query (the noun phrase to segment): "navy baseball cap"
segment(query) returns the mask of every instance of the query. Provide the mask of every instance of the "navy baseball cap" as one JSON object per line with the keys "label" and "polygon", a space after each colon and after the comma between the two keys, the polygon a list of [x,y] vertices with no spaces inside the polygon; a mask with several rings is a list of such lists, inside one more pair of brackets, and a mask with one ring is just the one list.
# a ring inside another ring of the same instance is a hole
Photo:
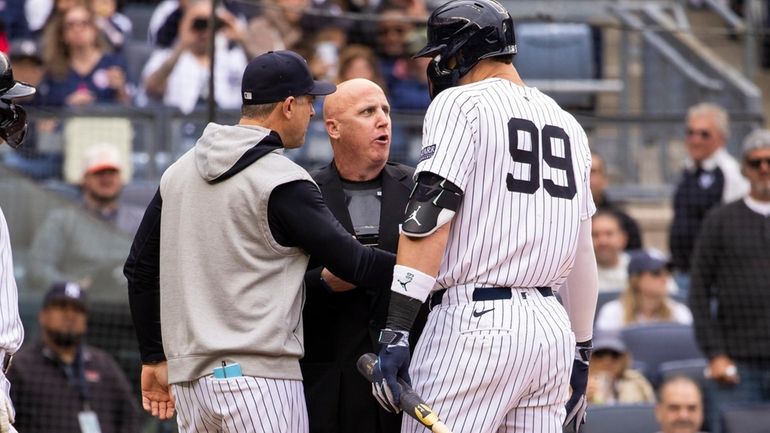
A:
{"label": "navy baseball cap", "polygon": [[284,51],[271,51],[256,57],[250,61],[245,70],[242,80],[242,101],[244,105],[264,104],[282,101],[290,96],[317,95],[327,95],[333,93],[337,87],[332,83],[314,80],[305,59],[295,52],[286,50]]}
{"label": "navy baseball cap", "polygon": [[43,308],[45,308],[55,304],[67,303],[71,303],[80,307],[85,311],[86,309],[86,294],[79,284],[74,282],[56,282],[50,287],[43,300]]}
{"label": "navy baseball cap", "polygon": [[603,332],[598,332],[594,334],[593,343],[593,349],[594,353],[600,351],[611,351],[622,354],[627,351],[626,346],[618,332],[610,331],[605,331]]}
{"label": "navy baseball cap", "polygon": [[652,250],[636,250],[629,253],[630,259],[628,266],[628,275],[636,275],[645,272],[657,272],[663,269],[670,269],[670,262],[662,253]]}

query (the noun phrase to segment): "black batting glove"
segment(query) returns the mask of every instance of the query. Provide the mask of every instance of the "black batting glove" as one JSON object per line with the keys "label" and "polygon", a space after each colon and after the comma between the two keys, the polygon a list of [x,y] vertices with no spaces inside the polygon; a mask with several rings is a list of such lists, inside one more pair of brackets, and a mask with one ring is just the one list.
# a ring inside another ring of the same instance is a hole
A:
{"label": "black batting glove", "polygon": [[570,398],[566,404],[567,415],[563,425],[565,432],[573,432],[578,433],[586,420],[586,411],[587,407],[586,392],[588,379],[589,361],[593,349],[591,340],[577,343],[570,382],[572,393]]}
{"label": "black batting glove", "polygon": [[381,331],[379,342],[383,344],[373,370],[373,376],[372,393],[383,408],[389,412],[400,413],[400,401],[401,387],[398,382],[399,378],[411,385],[408,369],[410,361],[409,340],[409,332],[398,330],[385,329]]}

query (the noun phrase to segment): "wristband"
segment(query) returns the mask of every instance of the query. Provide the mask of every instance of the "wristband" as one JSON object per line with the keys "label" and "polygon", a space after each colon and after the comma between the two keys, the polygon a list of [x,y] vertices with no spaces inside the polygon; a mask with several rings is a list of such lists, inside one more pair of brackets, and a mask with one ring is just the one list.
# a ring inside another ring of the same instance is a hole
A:
{"label": "wristband", "polygon": [[417,300],[421,303],[425,301],[431,292],[435,284],[436,279],[424,273],[409,267],[401,265],[395,265],[393,273],[393,279],[391,287],[392,291]]}

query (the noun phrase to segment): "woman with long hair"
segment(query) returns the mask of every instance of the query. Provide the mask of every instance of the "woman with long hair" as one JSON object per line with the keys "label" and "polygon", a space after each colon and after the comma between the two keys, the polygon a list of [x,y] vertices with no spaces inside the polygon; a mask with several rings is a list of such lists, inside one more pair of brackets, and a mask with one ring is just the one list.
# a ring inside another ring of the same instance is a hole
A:
{"label": "woman with long hair", "polygon": [[129,103],[129,96],[126,90],[126,62],[120,55],[111,53],[108,44],[97,27],[94,15],[86,6],[74,6],[59,16],[54,17],[50,24],[45,30],[43,38],[43,57],[47,71],[44,83],[50,89],[45,101],[46,105],[61,106],[86,106],[98,103]]}
{"label": "woman with long hair", "polygon": [[640,250],[629,253],[631,257],[628,267],[628,286],[618,299],[608,302],[599,312],[596,322],[596,330],[616,330],[629,325],[662,322],[672,322],[686,324],[692,324],[692,314],[687,306],[671,298],[668,289],[671,276],[668,266],[668,261],[661,255],[651,251]]}

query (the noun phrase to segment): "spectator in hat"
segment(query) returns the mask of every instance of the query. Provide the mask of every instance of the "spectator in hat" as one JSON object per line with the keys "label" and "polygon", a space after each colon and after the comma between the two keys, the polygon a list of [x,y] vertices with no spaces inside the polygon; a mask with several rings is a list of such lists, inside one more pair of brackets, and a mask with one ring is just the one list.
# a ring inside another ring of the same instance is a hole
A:
{"label": "spectator in hat", "polygon": [[[130,246],[129,236],[135,233],[143,215],[143,210],[139,207],[120,204],[119,199],[123,186],[121,174],[123,162],[114,146],[103,144],[86,149],[83,161],[82,198],[79,206],[68,206],[52,210],[36,233],[30,251],[30,280],[37,289],[44,288],[56,281],[78,281],[83,287],[123,295],[125,291],[125,282],[119,269]],[[93,235],[94,218],[115,226],[116,235],[108,238]]]}
{"label": "spectator in hat", "polygon": [[[40,152],[38,145],[38,138],[41,134],[53,132],[59,123],[55,118],[38,118],[38,116],[28,116],[28,133],[25,141],[25,145],[5,154],[3,161],[6,165],[21,172],[34,179],[39,180],[51,178],[61,178],[63,157],[60,151]],[[36,88],[36,93],[17,100],[24,103],[26,107],[37,107],[43,104],[49,89],[48,85],[43,80],[45,73],[45,67],[37,41],[33,39],[17,39],[12,41],[9,57],[13,66],[14,76],[17,80],[30,84]]]}
{"label": "spectator in hat", "polygon": [[81,414],[90,412],[97,419],[101,433],[134,433],[139,431],[137,403],[131,392],[130,385],[115,361],[103,351],[84,343],[87,327],[87,310],[85,292],[75,283],[54,283],[45,296],[38,318],[41,331],[39,339],[33,344],[27,345],[17,354],[7,376],[12,384],[11,395],[16,407],[16,429],[26,433],[77,433],[82,431],[79,422]]}
{"label": "spectator in hat", "polygon": [[629,254],[628,275],[628,285],[618,299],[606,303],[599,311],[596,322],[596,329],[604,331],[616,331],[626,326],[640,324],[660,322],[674,322],[684,324],[691,324],[693,320],[691,312],[687,306],[669,297],[669,283],[671,279],[670,266],[668,260],[659,252],[652,250],[637,250]]}
{"label": "spectator in hat", "polygon": [[724,405],[732,403],[770,402],[770,130],[753,131],[744,141],[741,170],[751,184],[749,195],[742,199],[715,209],[706,218],[696,242],[691,269],[692,282],[689,298],[695,320],[695,336],[702,351],[709,360],[709,378],[705,386],[708,422],[713,432],[720,433],[719,412]]}
{"label": "spectator in hat", "polygon": [[601,405],[622,404],[655,403],[655,397],[653,388],[646,378],[638,371],[631,368],[631,356],[622,340],[616,332],[596,333],[594,340],[594,348],[589,369],[589,375],[586,396],[589,404]]}

